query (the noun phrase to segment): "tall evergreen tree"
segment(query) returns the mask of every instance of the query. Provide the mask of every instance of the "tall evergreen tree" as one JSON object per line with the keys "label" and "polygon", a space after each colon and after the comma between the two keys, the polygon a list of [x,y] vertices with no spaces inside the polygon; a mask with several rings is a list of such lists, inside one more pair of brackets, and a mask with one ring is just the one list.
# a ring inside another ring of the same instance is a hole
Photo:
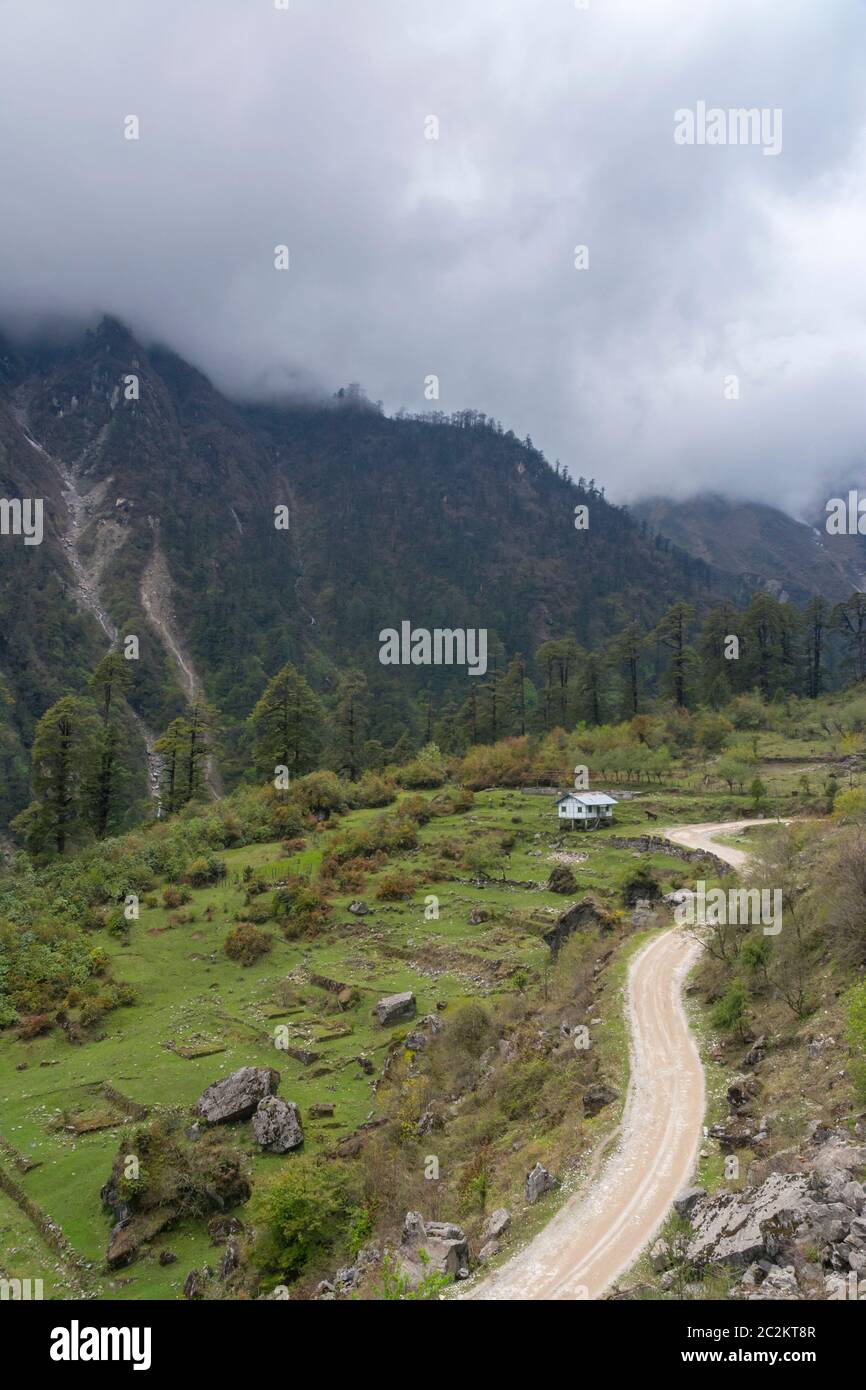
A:
{"label": "tall evergreen tree", "polygon": [[610,659],[624,671],[626,696],[626,712],[630,717],[639,713],[639,670],[642,641],[641,629],[637,622],[631,621],[612,642],[610,648]]}
{"label": "tall evergreen tree", "polygon": [[156,742],[154,746],[162,761],[162,776],[161,797],[162,811],[169,816],[183,804],[181,770],[181,761],[188,734],[187,720],[181,716],[172,720],[166,731]]}
{"label": "tall evergreen tree", "polygon": [[269,682],[248,719],[254,737],[253,752],[257,771],[272,779],[275,767],[286,766],[292,776],[300,776],[315,767],[321,741],[323,714],[321,703],[305,679],[292,664],[286,664]]}
{"label": "tall evergreen tree", "polygon": [[823,682],[825,649],[827,630],[830,618],[829,604],[821,595],[814,595],[807,604],[804,613],[807,649],[807,686],[809,696],[814,699],[820,695]]}
{"label": "tall evergreen tree", "polygon": [[833,630],[841,634],[855,669],[858,682],[866,679],[866,593],[855,591],[848,599],[836,605],[833,611],[831,623]]}
{"label": "tall evergreen tree", "polygon": [[12,824],[24,831],[32,848],[42,851],[52,843],[58,854],[63,854],[69,843],[82,839],[91,824],[92,792],[99,757],[101,726],[93,701],[82,697],[64,696],[46,711],[36,726],[32,751],[33,802]]}
{"label": "tall evergreen tree", "polygon": [[103,720],[107,722],[110,716],[113,700],[118,696],[123,696],[133,683],[129,664],[118,651],[110,651],[101,659],[91,677],[89,683],[101,708]]}
{"label": "tall evergreen tree", "polygon": [[675,700],[678,707],[683,708],[686,704],[686,679],[689,662],[688,639],[690,625],[694,618],[694,609],[684,602],[677,602],[664,615],[651,636],[670,651],[669,670]]}
{"label": "tall evergreen tree", "polygon": [[104,838],[114,817],[125,770],[121,759],[122,743],[117,716],[117,698],[125,694],[132,684],[132,677],[128,662],[116,651],[111,651],[99,662],[90,680],[90,686],[99,702],[102,716],[101,746],[93,796],[95,831],[98,838]]}
{"label": "tall evergreen tree", "polygon": [[335,707],[332,718],[332,739],[331,760],[338,772],[347,774],[351,781],[356,781],[363,767],[363,750],[369,718],[369,695],[366,677],[359,670],[347,671],[337,686]]}

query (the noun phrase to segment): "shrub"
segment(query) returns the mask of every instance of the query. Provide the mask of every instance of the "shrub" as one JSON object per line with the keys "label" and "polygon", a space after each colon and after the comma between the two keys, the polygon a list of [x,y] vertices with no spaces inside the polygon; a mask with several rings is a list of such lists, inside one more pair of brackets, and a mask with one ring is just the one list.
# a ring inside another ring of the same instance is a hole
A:
{"label": "shrub", "polygon": [[254,1203],[254,1214],[257,1236],[252,1252],[253,1263],[263,1272],[265,1288],[296,1278],[313,1259],[332,1245],[346,1233],[353,1221],[353,1206],[347,1169],[342,1164],[302,1154],[293,1158],[270,1183],[258,1190]]}
{"label": "shrub", "polygon": [[33,1014],[29,1015],[22,1015],[18,1020],[17,1035],[19,1040],[28,1041],[49,1031],[54,1025],[54,1017],[49,1014]]}
{"label": "shrub", "polygon": [[463,866],[475,877],[483,878],[491,876],[495,868],[499,866],[501,846],[499,841],[492,837],[488,836],[479,840],[473,841],[464,848],[461,858]]}
{"label": "shrub", "polygon": [[638,900],[643,899],[654,901],[660,897],[660,889],[658,881],[650,865],[640,865],[628,874],[623,882],[622,889],[623,900],[627,906],[634,906]]}
{"label": "shrub", "polygon": [[414,759],[399,770],[398,779],[403,786],[409,788],[431,788],[440,786],[446,781],[447,771],[443,756],[435,743],[428,743]]}
{"label": "shrub", "polygon": [[378,817],[367,827],[356,827],[341,834],[324,857],[322,867],[325,874],[333,866],[357,858],[368,858],[378,854],[388,854],[415,848],[418,842],[418,825],[413,819],[398,812],[393,814],[384,814]]}
{"label": "shrub", "polygon": [[188,911],[180,911],[169,915],[167,924],[171,929],[189,924],[195,920],[195,914]]}
{"label": "shrub", "polygon": [[177,908],[191,901],[191,893],[186,889],[170,885],[163,890],[162,897],[162,901],[164,908],[169,909]]}
{"label": "shrub", "polygon": [[416,878],[411,874],[398,871],[393,871],[383,876],[376,887],[374,895],[377,900],[384,901],[397,901],[406,899],[412,896],[416,886]]}
{"label": "shrub", "polygon": [[725,747],[733,731],[733,726],[731,722],[719,714],[706,713],[697,719],[696,734],[698,746],[707,753],[718,753]]}
{"label": "shrub", "polygon": [[833,810],[833,819],[849,822],[863,822],[866,818],[866,788],[851,788],[839,792],[834,799]]}
{"label": "shrub", "polygon": [[271,817],[271,832],[276,836],[292,839],[299,837],[303,828],[303,816],[298,806],[287,801],[281,802],[273,802]]}
{"label": "shrub", "polygon": [[538,1057],[524,1062],[518,1062],[508,1067],[498,1081],[496,1094],[500,1108],[509,1120],[514,1120],[534,1114],[544,1086],[550,1074],[549,1064]]}
{"label": "shrub", "polygon": [[852,1077],[861,1102],[866,1100],[866,980],[853,988],[846,997],[846,1037],[853,1056]]}
{"label": "shrub", "polygon": [[205,856],[200,856],[192,861],[187,867],[184,874],[185,881],[197,888],[212,885],[225,877],[227,872],[225,862],[215,855],[211,854]]}
{"label": "shrub", "polygon": [[736,730],[759,730],[767,727],[767,713],[766,708],[760,696],[754,693],[738,695],[729,705],[726,712]]}
{"label": "shrub", "polygon": [[327,921],[330,914],[330,905],[324,892],[318,885],[297,877],[292,877],[274,893],[272,901],[272,916],[283,926],[284,934],[288,937],[314,933]]}
{"label": "shrub", "polygon": [[228,933],[223,946],[226,955],[232,960],[244,966],[250,966],[272,949],[273,941],[270,934],[262,931],[251,922],[240,922]]}
{"label": "shrub", "polygon": [[247,904],[235,914],[234,920],[260,924],[271,920],[272,914],[272,907],[270,902],[253,902],[247,903]]}
{"label": "shrub", "polygon": [[[101,1194],[104,1205],[114,1206],[121,1201],[128,1207],[134,1221],[137,1215],[168,1208],[174,1213],[172,1220],[184,1217],[200,1217],[212,1211],[230,1208],[247,1200],[251,1192],[244,1157],[218,1130],[205,1133],[193,1144],[181,1138],[180,1121],[160,1119],[138,1129],[122,1141],[114,1161],[111,1175]],[[136,1178],[126,1177],[129,1153],[133,1153],[140,1159]]]}
{"label": "shrub", "polygon": [[711,1013],[711,1021],[713,1026],[725,1032],[741,1032],[748,1001],[747,991],[741,981],[734,980],[723,997],[718,1000]]}
{"label": "shrub", "polygon": [[548,891],[565,895],[573,895],[577,890],[577,884],[570,867],[566,864],[556,864],[551,871],[547,885]]}
{"label": "shrub", "polygon": [[366,771],[356,786],[355,795],[359,806],[368,808],[383,807],[393,802],[396,796],[396,785],[393,780],[377,773]]}
{"label": "shrub", "polygon": [[321,771],[309,774],[293,783],[290,794],[292,803],[304,815],[329,815],[334,812],[342,812],[349,808],[352,799],[348,790],[335,773],[328,771]]}
{"label": "shrub", "polygon": [[[438,1301],[444,1292],[453,1282],[449,1275],[431,1270],[414,1286],[406,1274],[402,1271],[394,1258],[386,1255],[382,1262],[381,1270],[382,1282],[378,1291],[379,1299],[383,1301]],[[429,1256],[422,1248],[419,1252],[419,1259],[425,1267],[429,1264]]]}

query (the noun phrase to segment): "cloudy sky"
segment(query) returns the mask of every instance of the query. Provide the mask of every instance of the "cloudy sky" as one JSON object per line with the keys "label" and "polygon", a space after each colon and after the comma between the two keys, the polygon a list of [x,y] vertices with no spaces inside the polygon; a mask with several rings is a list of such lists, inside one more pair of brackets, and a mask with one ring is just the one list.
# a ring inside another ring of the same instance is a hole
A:
{"label": "cloudy sky", "polygon": [[[144,337],[165,340],[233,395],[326,390],[356,379],[388,408],[426,409],[424,378],[439,376],[439,409],[485,409],[579,473],[598,478],[615,500],[712,488],[802,511],[830,479],[861,479],[866,437],[866,8],[862,0],[588,0],[588,9],[564,0],[287,0],[122,0],[0,0],[0,140],[3,198],[0,219],[0,317],[25,330],[51,317],[113,312]],[[676,144],[674,112],[706,107],[781,110],[782,152],[765,156],[761,145]],[[289,246],[290,270],[274,269],[276,245]],[[588,247],[589,269],[575,269],[575,246]],[[123,137],[127,116],[138,117],[140,139]]]}

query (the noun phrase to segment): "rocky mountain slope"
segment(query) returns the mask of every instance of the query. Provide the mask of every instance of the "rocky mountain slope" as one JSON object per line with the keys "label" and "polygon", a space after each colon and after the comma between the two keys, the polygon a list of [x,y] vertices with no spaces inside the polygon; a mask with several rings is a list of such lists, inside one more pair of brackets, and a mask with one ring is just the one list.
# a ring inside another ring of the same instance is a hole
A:
{"label": "rocky mountain slope", "polygon": [[737,576],[744,590],[764,589],[801,603],[817,592],[836,602],[866,585],[866,543],[861,536],[829,536],[824,526],[827,513],[817,514],[813,526],[797,520],[778,509],[763,504],[726,498],[716,494],[703,494],[681,502],[657,496],[638,502],[630,509],[635,518],[646,523],[651,532],[663,536],[692,555]]}
{"label": "rocky mountain slope", "polygon": [[[427,628],[488,628],[491,666],[569,632],[592,646],[635,617],[647,628],[679,597],[703,605],[730,588],[727,579],[664,541],[647,538],[625,510],[610,506],[594,484],[576,485],[513,434],[473,413],[454,418],[387,418],[354,388],[321,405],[243,406],[228,402],[200,373],[166,349],[144,347],[118,322],[109,319],[74,341],[24,350],[0,340],[0,479],[6,496],[45,499],[45,540],[37,547],[5,535],[0,546],[0,670],[8,695],[4,718],[9,811],[24,800],[25,755],[36,718],[63,692],[77,692],[115,634],[137,636],[141,647],[131,698],[145,743],[168,724],[192,693],[203,693],[235,729],[255,703],[267,678],[288,659],[302,668],[320,693],[327,694],[350,664],[366,672],[374,697],[374,736],[389,747],[418,715],[412,704],[421,690],[467,693],[467,673],[449,668],[387,670],[378,663],[379,631],[405,621]],[[588,530],[575,529],[575,507],[589,507]]]}

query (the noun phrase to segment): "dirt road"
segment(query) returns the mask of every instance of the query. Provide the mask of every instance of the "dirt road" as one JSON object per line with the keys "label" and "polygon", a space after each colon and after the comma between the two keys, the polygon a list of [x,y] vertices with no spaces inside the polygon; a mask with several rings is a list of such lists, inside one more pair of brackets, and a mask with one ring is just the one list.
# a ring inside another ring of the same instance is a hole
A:
{"label": "dirt road", "polygon": [[702,849],[714,854],[734,867],[740,868],[747,862],[749,855],[747,851],[719,843],[714,838],[718,834],[733,835],[752,826],[789,824],[790,820],[752,818],[744,820],[681,826],[665,829],[659,832],[679,845],[692,849]]}
{"label": "dirt road", "polygon": [[[463,1296],[485,1300],[570,1300],[599,1298],[617,1278],[627,1271],[663,1224],[675,1197],[692,1175],[701,1141],[705,1104],[704,1077],[695,1043],[689,1030],[681,998],[682,984],[701,951],[698,943],[681,929],[671,928],[651,939],[632,960],[629,971],[626,1007],[630,1033],[631,1080],[618,1145],[596,1182],[586,1191],[570,1198],[538,1236],[490,1276]],[[738,868],[749,858],[745,851],[716,843],[714,835],[735,833],[761,820],[672,827],[662,832],[678,845],[706,849]]]}

